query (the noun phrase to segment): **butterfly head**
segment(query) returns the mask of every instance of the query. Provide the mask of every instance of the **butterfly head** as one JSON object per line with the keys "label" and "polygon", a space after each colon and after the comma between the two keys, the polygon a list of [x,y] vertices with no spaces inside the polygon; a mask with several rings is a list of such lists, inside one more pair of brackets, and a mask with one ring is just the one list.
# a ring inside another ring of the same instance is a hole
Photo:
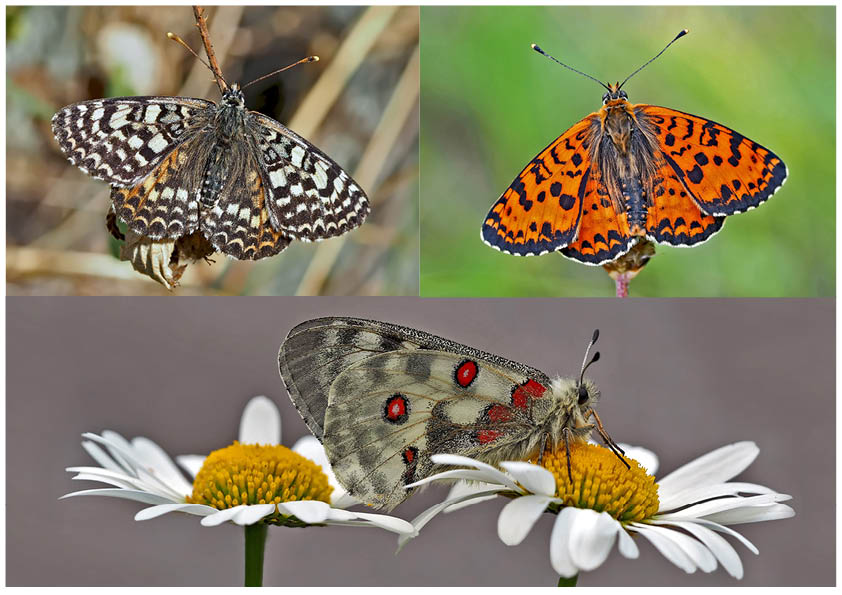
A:
{"label": "butterfly head", "polygon": [[238,83],[235,83],[228,88],[222,95],[222,104],[230,107],[243,108],[245,105],[244,95]]}
{"label": "butterfly head", "polygon": [[612,101],[619,101],[617,100],[628,101],[628,95],[624,90],[620,89],[620,84],[618,83],[606,86],[608,90],[602,97],[603,106]]}

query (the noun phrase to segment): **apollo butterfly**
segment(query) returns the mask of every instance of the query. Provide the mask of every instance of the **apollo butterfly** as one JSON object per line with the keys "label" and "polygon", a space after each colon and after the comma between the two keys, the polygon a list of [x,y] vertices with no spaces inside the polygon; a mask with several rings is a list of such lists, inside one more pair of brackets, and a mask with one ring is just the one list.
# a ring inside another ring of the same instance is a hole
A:
{"label": "apollo butterfly", "polygon": [[418,330],[379,321],[340,317],[309,320],[292,329],[279,350],[279,369],[292,401],[313,434],[323,443],[336,477],[352,495],[373,506],[391,510],[411,493],[403,487],[441,470],[431,460],[432,454],[447,453],[468,456],[490,464],[541,457],[545,449],[577,441],[585,441],[596,428],[606,445],[624,462],[622,451],[606,433],[593,407],[601,395],[597,388],[583,373],[599,356],[598,351],[589,362],[588,355],[599,334],[595,331],[578,378],[550,378],[540,370]]}
{"label": "apollo butterfly", "polygon": [[676,246],[692,246],[707,240],[722,228],[725,217],[752,209],[768,199],[783,185],[788,171],[780,158],[764,147],[733,130],[708,119],[664,107],[630,103],[622,85],[688,32],[685,28],[664,49],[620,83],[608,85],[557,60],[533,44],[533,49],[559,64],[597,82],[606,89],[602,108],[575,124],[538,154],[520,173],[487,214],[481,236],[489,246],[513,255],[537,255],[555,251],[585,264],[598,265],[613,261],[630,250],[641,238]]}

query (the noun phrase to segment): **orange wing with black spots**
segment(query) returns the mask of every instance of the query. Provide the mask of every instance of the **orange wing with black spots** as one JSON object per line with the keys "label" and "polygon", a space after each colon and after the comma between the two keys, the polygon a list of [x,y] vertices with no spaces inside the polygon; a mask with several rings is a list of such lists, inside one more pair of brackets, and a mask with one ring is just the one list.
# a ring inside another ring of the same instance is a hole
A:
{"label": "orange wing with black spots", "polygon": [[628,251],[632,244],[626,213],[618,215],[614,209],[605,186],[592,170],[582,196],[582,209],[577,238],[561,251],[563,255],[586,264],[599,265],[614,260]]}
{"label": "orange wing with black spots", "polygon": [[695,198],[689,193],[672,167],[666,160],[661,160],[653,182],[653,204],[647,213],[646,232],[648,237],[657,242],[677,246],[691,246],[705,241],[721,229],[725,216],[712,216],[702,211]]}
{"label": "orange wing with black spots", "polygon": [[562,249],[575,239],[582,210],[582,201],[588,182],[591,164],[589,154],[589,131],[596,113],[574,125],[549,145],[527,165],[489,211],[482,228],[482,240],[490,246],[506,253],[518,255],[535,255]]}
{"label": "orange wing with black spots", "polygon": [[648,105],[635,105],[634,110],[646,117],[657,137],[667,163],[703,210],[709,215],[724,216],[744,212],[759,205],[773,195],[786,179],[787,169],[781,159],[764,147],[733,130],[710,120],[667,108]]}

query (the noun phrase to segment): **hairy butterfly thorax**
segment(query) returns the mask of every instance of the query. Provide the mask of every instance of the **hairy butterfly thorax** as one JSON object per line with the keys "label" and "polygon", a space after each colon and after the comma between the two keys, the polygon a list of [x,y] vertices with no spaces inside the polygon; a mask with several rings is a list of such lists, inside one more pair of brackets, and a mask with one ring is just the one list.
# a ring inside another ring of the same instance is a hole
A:
{"label": "hairy butterfly thorax", "polygon": [[[391,509],[409,496],[405,486],[440,470],[432,461],[432,454],[443,453],[466,455],[493,465],[505,460],[539,460],[546,449],[587,440],[594,429],[622,460],[621,451],[608,436],[593,408],[600,395],[594,383],[584,377],[585,369],[600,357],[597,352],[589,362],[587,353],[578,378],[551,378],[537,369],[415,329],[372,320],[338,317],[310,320],[292,329],[279,350],[279,369],[292,401],[314,435],[323,443],[337,478],[352,495],[373,506]],[[595,332],[588,351],[599,335]]]}
{"label": "hairy butterfly thorax", "polygon": [[[237,259],[255,260],[278,254],[293,240],[311,242],[338,236],[362,224],[370,210],[366,194],[342,168],[312,144],[268,116],[246,109],[243,87],[227,84],[217,70],[208,65],[217,78],[222,94],[220,103],[188,97],[125,97],[91,100],[67,106],[54,115],[51,126],[59,145],[69,161],[93,177],[110,183],[112,204],[107,228],[121,240],[115,219],[123,220],[133,233],[154,240],[178,240],[198,234],[212,249]],[[313,55],[256,80],[251,84],[301,63],[317,61]],[[169,33],[169,37],[190,49],[179,37]]]}
{"label": "hairy butterfly thorax", "polygon": [[597,82],[605,89],[600,110],[579,121],[549,145],[528,164],[488,212],[482,228],[482,240],[492,247],[513,255],[538,255],[555,251],[588,265],[604,265],[622,257],[638,244],[647,240],[676,246],[691,246],[706,241],[721,229],[726,216],[748,211],[771,197],[784,182],[788,173],[783,162],[771,151],[731,129],[710,120],[671,109],[645,104],[631,104],[622,86],[688,31],[684,29],[658,54],[619,83],[608,85],[555,59],[534,44],[533,49],[566,68]]}

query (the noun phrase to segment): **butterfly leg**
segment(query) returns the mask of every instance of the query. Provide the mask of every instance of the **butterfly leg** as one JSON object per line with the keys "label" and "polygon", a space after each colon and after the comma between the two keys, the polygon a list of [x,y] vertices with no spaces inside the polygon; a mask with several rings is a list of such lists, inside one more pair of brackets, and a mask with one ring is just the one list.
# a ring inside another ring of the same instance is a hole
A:
{"label": "butterfly leg", "polygon": [[569,439],[570,430],[565,426],[562,430],[562,435],[564,443],[567,460],[567,468],[569,480],[572,484],[572,471],[570,459],[570,454]]}
{"label": "butterfly leg", "polygon": [[607,447],[621,460],[626,467],[630,469],[630,465],[629,464],[622,455],[625,454],[624,450],[607,434],[597,413],[593,409],[589,409],[585,416],[585,420],[592,416],[596,423],[597,430]]}
{"label": "butterfly leg", "polygon": [[122,241],[126,240],[125,236],[119,228],[117,222],[117,215],[113,204],[112,203],[106,215],[106,227],[110,234],[116,239]]}
{"label": "butterfly leg", "polygon": [[544,452],[550,449],[551,442],[550,441],[550,434],[548,433],[544,435],[545,438],[543,446],[540,451],[538,456],[537,463],[539,466],[541,465]]}

